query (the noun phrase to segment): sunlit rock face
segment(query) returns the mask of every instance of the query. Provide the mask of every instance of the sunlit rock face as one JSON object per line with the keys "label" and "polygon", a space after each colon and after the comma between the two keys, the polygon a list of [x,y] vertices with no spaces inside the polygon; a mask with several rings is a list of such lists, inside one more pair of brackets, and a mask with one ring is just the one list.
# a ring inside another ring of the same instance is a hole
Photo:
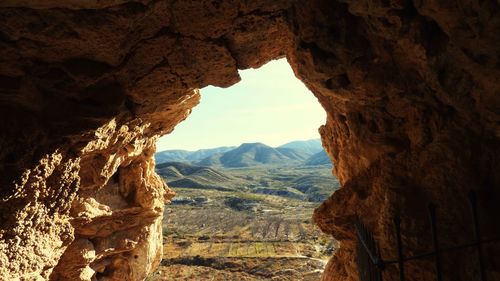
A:
{"label": "sunlit rock face", "polygon": [[[426,206],[431,201],[438,204],[440,239],[444,246],[467,242],[473,237],[466,197],[471,189],[479,194],[481,223],[484,237],[498,233],[500,170],[500,77],[499,64],[500,20],[498,3],[494,1],[128,1],[10,1],[0,2],[0,184],[0,280],[142,280],[155,269],[161,258],[161,222],[164,204],[173,194],[154,171],[153,155],[157,138],[172,131],[199,101],[198,88],[210,85],[227,87],[239,81],[237,69],[257,67],[272,59],[286,56],[296,74],[314,93],[327,112],[327,123],[320,128],[323,143],[335,164],[335,172],[344,186],[317,209],[314,215],[315,222],[342,244],[327,266],[322,280],[356,280],[354,219],[359,216],[373,232],[386,259],[394,259],[396,251],[392,220],[394,214],[401,213],[404,245],[408,254],[430,250]],[[476,280],[478,274],[472,250],[463,255],[450,255],[443,264],[448,280]],[[408,280],[434,280],[431,261],[407,264]],[[485,247],[487,271],[491,280],[500,278],[499,245]],[[385,280],[397,280],[396,268],[387,268]]]}

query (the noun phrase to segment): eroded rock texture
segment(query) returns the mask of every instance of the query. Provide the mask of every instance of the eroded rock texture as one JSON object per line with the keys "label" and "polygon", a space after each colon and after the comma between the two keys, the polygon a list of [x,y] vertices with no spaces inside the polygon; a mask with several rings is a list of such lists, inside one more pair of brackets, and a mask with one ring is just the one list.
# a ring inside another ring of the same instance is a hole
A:
{"label": "eroded rock texture", "polygon": [[[324,144],[335,164],[335,172],[344,186],[315,211],[314,219],[321,228],[341,242],[342,247],[330,261],[324,275],[323,280],[356,280],[354,219],[359,216],[375,234],[385,259],[395,259],[395,241],[391,221],[395,213],[402,214],[404,234],[403,238],[408,254],[428,250],[430,246],[425,206],[430,200],[439,204],[440,238],[445,245],[469,241],[472,236],[466,202],[467,191],[477,190],[481,204],[480,214],[484,237],[498,233],[500,170],[500,87],[499,82],[500,26],[499,5],[495,0],[475,1],[396,1],[259,0],[139,1],[116,0],[94,1],[25,0],[0,2],[0,195],[0,276],[6,280],[141,280],[155,269],[161,257],[161,225],[163,205],[173,194],[154,172],[153,155],[157,138],[170,132],[200,100],[197,89],[209,85],[227,87],[239,81],[237,69],[257,67],[272,59],[286,56],[296,74],[313,92],[328,113],[327,122],[320,130]],[[469,252],[448,257],[444,264],[448,280],[477,280],[477,268]],[[407,265],[409,280],[432,280],[433,267],[429,261]],[[487,271],[491,280],[500,279],[498,246],[486,247]],[[388,269],[384,280],[396,280],[395,268]]]}

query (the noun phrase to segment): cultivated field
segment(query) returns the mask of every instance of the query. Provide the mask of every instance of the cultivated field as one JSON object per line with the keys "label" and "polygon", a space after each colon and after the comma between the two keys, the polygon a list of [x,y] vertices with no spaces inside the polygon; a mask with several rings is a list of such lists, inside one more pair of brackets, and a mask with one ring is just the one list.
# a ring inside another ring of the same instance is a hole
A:
{"label": "cultivated field", "polygon": [[[177,194],[175,203],[166,206],[164,216],[164,256],[160,270],[149,279],[154,280],[318,280],[327,261],[336,247],[335,241],[321,232],[311,221],[312,212],[320,203],[282,196],[252,193],[245,190],[219,190],[182,187],[184,188],[174,188]],[[248,181],[252,176],[261,181],[265,172],[260,170],[246,175]],[[241,170],[234,170],[226,173],[236,178]]]}

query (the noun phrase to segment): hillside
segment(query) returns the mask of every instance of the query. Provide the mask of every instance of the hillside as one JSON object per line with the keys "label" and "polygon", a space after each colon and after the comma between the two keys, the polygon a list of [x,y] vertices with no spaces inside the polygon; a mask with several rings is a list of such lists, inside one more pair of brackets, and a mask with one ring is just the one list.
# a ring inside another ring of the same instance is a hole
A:
{"label": "hillside", "polygon": [[245,143],[234,149],[223,153],[215,154],[196,163],[197,165],[216,166],[220,166],[226,168],[248,167],[260,165],[284,165],[288,166],[293,165],[299,165],[311,157],[311,154],[307,150],[303,150],[298,148],[284,147],[273,148],[261,143]]}
{"label": "hillside", "polygon": [[248,193],[274,195],[287,198],[293,198],[306,201],[317,202],[324,200],[334,191],[339,187],[338,181],[332,176],[329,166],[289,166],[277,165],[257,166],[226,169],[221,170],[217,168],[204,166],[191,165],[186,163],[174,162],[168,162],[157,165],[156,170],[167,182],[170,187],[177,188],[209,189],[227,192],[230,191],[236,191]]}
{"label": "hillside", "polygon": [[293,160],[299,161],[303,161],[308,159],[311,155],[310,156],[309,152],[300,149],[288,148],[283,147],[280,147],[276,148],[276,150],[285,156]]}
{"label": "hillside", "polygon": [[157,164],[168,162],[195,162],[211,156],[214,154],[221,153],[234,149],[236,147],[229,147],[223,146],[225,147],[220,147],[208,149],[202,149],[194,151],[180,150],[168,150],[157,152],[155,155],[155,159]]}
{"label": "hillside", "polygon": [[301,151],[308,154],[309,156],[317,153],[323,150],[322,144],[320,139],[310,139],[312,140],[300,141],[293,141],[282,145],[277,148],[285,148],[297,150]]}
{"label": "hillside", "polygon": [[166,162],[156,166],[157,173],[167,180],[167,184],[172,187],[198,188],[199,189],[211,189],[225,191],[234,190],[229,186],[234,186],[237,179],[212,168],[201,166],[195,166],[179,162]]}
{"label": "hillside", "polygon": [[187,156],[191,153],[190,152],[185,150],[165,150],[167,151],[162,151],[155,153],[155,160],[157,164],[174,161],[185,161]]}
{"label": "hillside", "polygon": [[309,157],[304,163],[304,165],[310,166],[317,165],[332,165],[331,159],[329,157],[325,150],[321,150],[321,151]]}

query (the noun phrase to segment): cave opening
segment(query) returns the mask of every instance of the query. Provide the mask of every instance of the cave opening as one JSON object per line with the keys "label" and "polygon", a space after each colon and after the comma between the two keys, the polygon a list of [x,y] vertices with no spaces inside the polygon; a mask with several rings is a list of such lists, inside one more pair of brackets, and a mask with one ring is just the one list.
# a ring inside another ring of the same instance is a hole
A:
{"label": "cave opening", "polygon": [[[500,28],[498,1],[329,1],[325,0],[229,1],[1,1],[0,6],[0,132],[0,280],[27,280],[142,280],[156,269],[162,260],[162,218],[165,202],[173,195],[154,171],[155,141],[172,130],[199,101],[198,89],[210,85],[228,87],[239,81],[238,69],[257,67],[274,58],[286,56],[296,75],[312,90],[328,114],[320,133],[342,187],[314,211],[314,223],[341,243],[324,270],[323,281],[359,281],[356,259],[358,241],[354,225],[359,218],[378,243],[382,258],[394,260],[398,245],[392,218],[400,216],[404,254],[423,253],[431,246],[426,206],[430,202],[436,203],[439,225],[439,241],[445,247],[468,243],[472,237],[468,204],[469,191],[476,193],[482,238],[498,237],[500,200],[499,67],[498,48]],[[448,280],[479,280],[477,266],[467,251],[443,258],[443,270]],[[487,280],[500,280],[499,244],[483,247]],[[404,269],[413,280],[435,280],[433,260],[406,263]],[[383,280],[396,280],[396,267],[388,267]]]}
{"label": "cave opening", "polygon": [[314,96],[295,76],[286,59],[278,59],[267,63],[259,68],[240,71],[241,81],[226,89],[211,87],[201,89],[201,101],[188,118],[177,126],[173,132],[159,139],[156,154],[156,171],[176,194],[164,211],[163,228],[164,257],[159,270],[155,273],[157,278],[190,278],[198,280],[235,280],[241,278],[256,280],[260,278],[283,278],[290,275],[297,280],[315,280],[319,279],[326,263],[338,245],[330,236],[323,233],[312,221],[313,210],[340,187],[337,179],[333,176],[331,160],[322,146],[318,129],[326,120],[326,113]]}

